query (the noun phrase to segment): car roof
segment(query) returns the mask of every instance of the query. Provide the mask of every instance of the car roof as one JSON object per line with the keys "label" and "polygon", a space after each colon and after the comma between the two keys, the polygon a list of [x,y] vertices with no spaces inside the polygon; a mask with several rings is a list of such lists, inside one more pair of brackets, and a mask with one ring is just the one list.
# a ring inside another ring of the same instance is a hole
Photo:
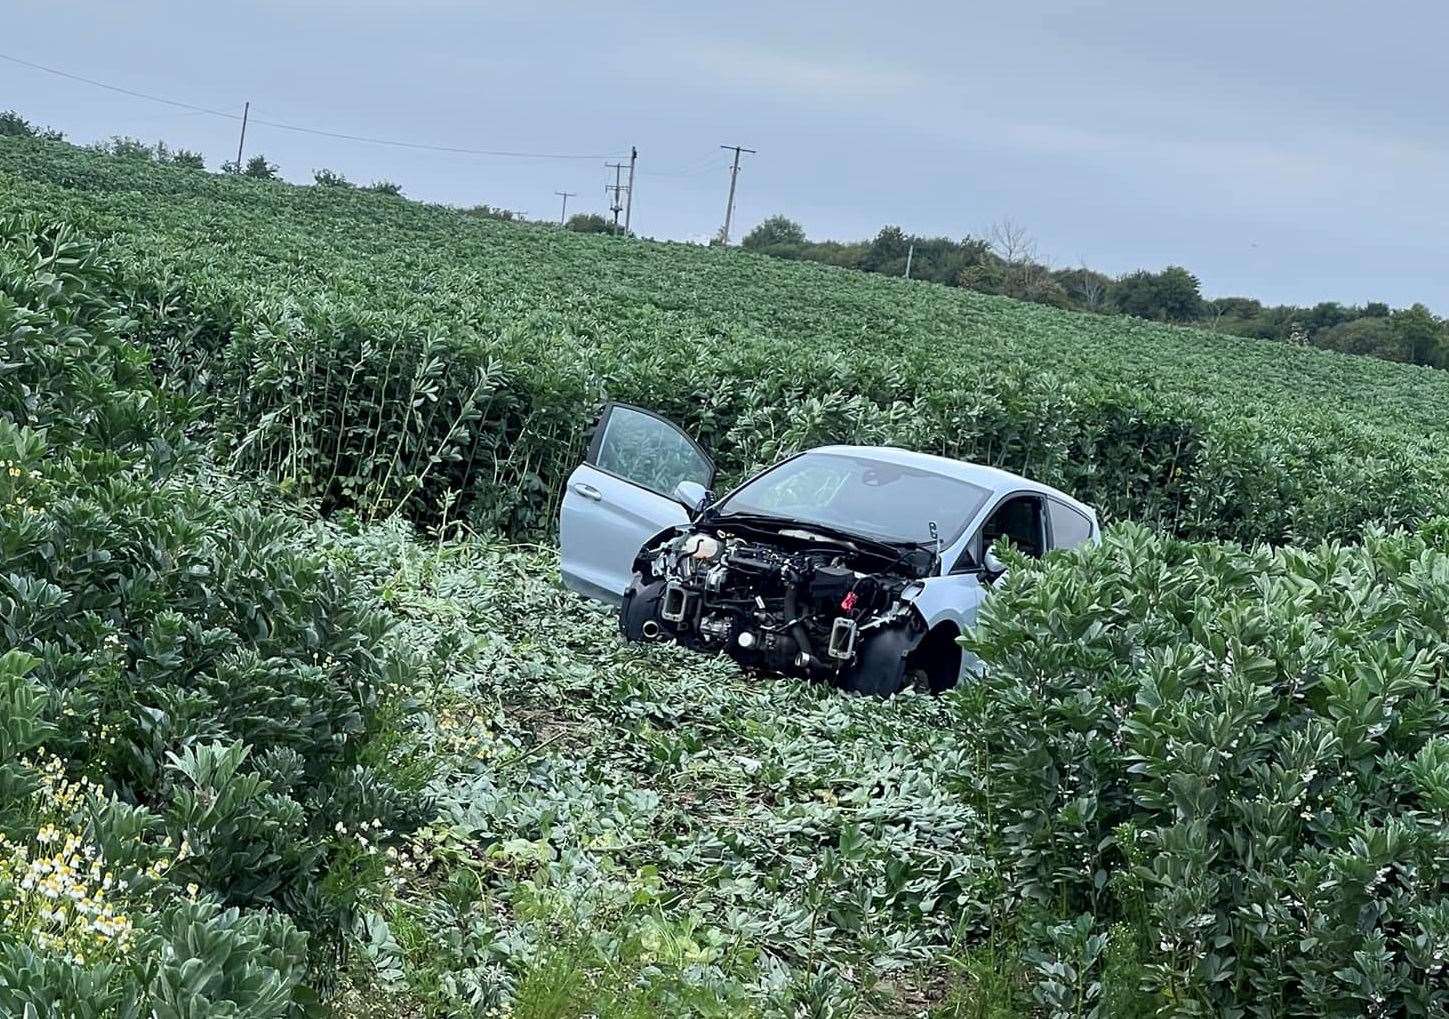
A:
{"label": "car roof", "polygon": [[1026,491],[1052,496],[1096,516],[1092,508],[1059,490],[1016,474],[998,468],[890,446],[829,445],[814,448],[808,452],[836,453],[871,459],[927,471],[973,484],[997,494]]}

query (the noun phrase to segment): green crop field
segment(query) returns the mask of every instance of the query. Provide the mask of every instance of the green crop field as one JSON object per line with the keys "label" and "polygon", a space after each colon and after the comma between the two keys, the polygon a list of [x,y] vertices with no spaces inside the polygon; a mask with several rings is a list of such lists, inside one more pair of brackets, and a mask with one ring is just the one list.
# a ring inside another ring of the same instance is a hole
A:
{"label": "green crop field", "polygon": [[0,211],[31,211],[70,222],[89,236],[111,238],[157,355],[187,384],[204,375],[230,462],[263,472],[326,504],[356,506],[369,516],[398,507],[426,520],[440,517],[445,493],[470,520],[522,534],[547,527],[560,481],[578,458],[582,431],[605,394],[647,404],[695,428],[732,476],[797,447],[840,438],[870,438],[1004,465],[1073,492],[1114,518],[1161,524],[1184,536],[1280,541],[1352,536],[1365,522],[1410,523],[1445,506],[1449,467],[1441,453],[1449,425],[1449,374],[1117,318],[1080,316],[929,286],[680,245],[646,245],[502,224],[372,195],[227,179],[17,141],[0,150]]}
{"label": "green crop field", "polygon": [[[0,1014],[48,1016],[853,1016],[1446,1015],[1449,1000],[1449,711],[1443,695],[1449,619],[1449,373],[1114,318],[1080,316],[944,288],[688,246],[566,234],[365,194],[251,181],[94,155],[59,144],[0,140]],[[1073,491],[1116,523],[1101,547],[1017,564],[968,641],[988,667],[983,680],[939,697],[853,698],[819,686],[745,675],[725,661],[619,643],[609,614],[562,591],[549,541],[557,493],[604,398],[641,402],[694,427],[734,478],[791,450],[830,440],[887,442],[1001,464]]]}

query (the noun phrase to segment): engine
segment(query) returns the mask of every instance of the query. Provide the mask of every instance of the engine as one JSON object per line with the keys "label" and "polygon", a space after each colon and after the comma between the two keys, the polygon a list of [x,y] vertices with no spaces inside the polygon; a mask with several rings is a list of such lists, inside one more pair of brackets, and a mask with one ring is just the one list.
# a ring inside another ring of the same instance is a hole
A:
{"label": "engine", "polygon": [[698,531],[674,537],[645,551],[636,563],[637,574],[620,613],[624,635],[631,640],[671,639],[701,651],[725,652],[745,666],[806,675],[839,674],[857,663],[860,647],[874,630],[904,621],[910,612],[901,595],[915,578],[911,565],[829,542],[812,543],[809,536],[766,542],[735,533]]}

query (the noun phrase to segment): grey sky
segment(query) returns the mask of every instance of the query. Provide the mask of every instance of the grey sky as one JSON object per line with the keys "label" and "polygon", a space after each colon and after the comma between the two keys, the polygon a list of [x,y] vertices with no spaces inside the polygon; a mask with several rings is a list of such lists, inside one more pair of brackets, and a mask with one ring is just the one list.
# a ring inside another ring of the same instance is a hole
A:
{"label": "grey sky", "polygon": [[[641,150],[634,226],[645,235],[701,240],[720,226],[728,180],[722,142],[758,148],[741,173],[735,236],[777,210],[802,222],[812,238],[860,239],[888,222],[926,234],[978,234],[1005,215],[1028,227],[1053,264],[1085,264],[1113,273],[1177,262],[1199,274],[1209,295],[1242,294],[1271,301],[1420,302],[1449,313],[1449,120],[1444,53],[1449,8],[1433,3],[1118,0],[967,4],[796,3],[654,4],[619,1],[539,6],[449,2],[264,2],[247,4],[6,0],[0,51],[128,88],[228,110],[250,99],[257,117],[345,133],[472,148],[599,154]],[[412,198],[523,209],[537,218],[557,214],[556,189],[580,192],[569,209],[605,211],[602,160],[514,160],[402,150],[253,126],[247,140],[300,182],[325,165],[358,180],[396,179]],[[119,133],[200,149],[212,167],[235,154],[237,125],[72,83],[0,61],[0,102],[83,141]]]}

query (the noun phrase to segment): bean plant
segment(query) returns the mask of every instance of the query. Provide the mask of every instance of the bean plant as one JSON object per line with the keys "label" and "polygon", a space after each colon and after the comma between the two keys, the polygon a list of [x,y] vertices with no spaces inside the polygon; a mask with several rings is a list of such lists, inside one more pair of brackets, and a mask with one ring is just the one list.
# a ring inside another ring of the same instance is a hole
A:
{"label": "bean plant", "polygon": [[263,474],[330,509],[347,508],[370,520],[398,512],[434,524],[449,510],[480,528],[533,537],[551,529],[563,480],[579,458],[593,415],[605,399],[634,401],[681,421],[717,453],[724,485],[799,448],[834,441],[889,443],[1004,466],[1073,492],[1112,519],[1145,522],[1185,537],[1276,542],[1353,537],[1365,524],[1413,525],[1443,506],[1449,491],[1449,374],[1427,369],[1114,317],[1076,315],[970,292],[715,249],[580,235],[474,217],[371,193],[193,173],[84,152],[58,143],[12,139],[0,146],[0,208],[66,218],[93,236],[109,238],[127,286],[126,312],[139,322],[169,391],[211,394],[207,434],[220,462]]}

